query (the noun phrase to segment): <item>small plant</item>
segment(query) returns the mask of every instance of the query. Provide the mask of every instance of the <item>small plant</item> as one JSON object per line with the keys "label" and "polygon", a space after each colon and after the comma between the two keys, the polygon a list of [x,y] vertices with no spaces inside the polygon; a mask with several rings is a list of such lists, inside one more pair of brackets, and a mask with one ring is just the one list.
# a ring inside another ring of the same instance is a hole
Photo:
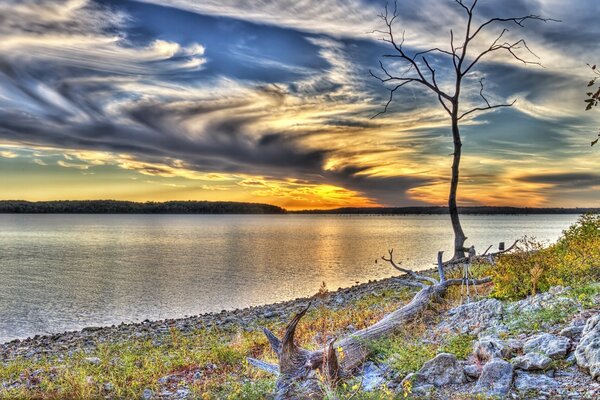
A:
{"label": "small plant", "polygon": [[477,337],[473,335],[463,334],[461,335],[452,336],[440,347],[439,351],[441,352],[454,354],[457,358],[463,360],[467,359],[472,352],[473,342]]}
{"label": "small plant", "polygon": [[375,359],[389,364],[391,368],[402,376],[405,376],[412,372],[416,372],[422,367],[424,363],[432,358],[436,355],[437,346],[430,344],[425,344],[416,340],[410,340],[400,337],[391,337],[371,343],[370,345],[374,355]]}

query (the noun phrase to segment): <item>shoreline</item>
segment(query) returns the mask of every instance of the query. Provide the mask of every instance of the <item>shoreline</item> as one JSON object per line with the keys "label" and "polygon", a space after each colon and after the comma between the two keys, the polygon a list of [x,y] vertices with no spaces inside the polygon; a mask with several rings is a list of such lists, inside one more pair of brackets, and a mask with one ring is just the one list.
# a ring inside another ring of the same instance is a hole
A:
{"label": "shoreline", "polygon": [[[170,318],[159,320],[151,320],[107,326],[90,326],[82,329],[50,334],[40,334],[23,339],[14,339],[0,344],[0,362],[7,362],[22,356],[28,358],[71,353],[76,350],[93,351],[98,344],[120,342],[135,338],[148,338],[155,339],[162,335],[168,334],[171,328],[175,328],[186,334],[192,333],[196,330],[204,328],[226,328],[233,325],[239,325],[249,329],[259,327],[262,321],[277,322],[287,322],[293,313],[297,312],[306,306],[307,302],[316,300],[316,294],[308,297],[302,297],[279,302],[236,309],[201,314],[179,318]],[[406,288],[397,282],[403,277],[400,275],[378,280],[373,280],[348,287],[330,291],[327,300],[317,300],[332,309],[343,307],[349,301],[384,290]],[[433,267],[422,271],[428,273],[434,272]]]}

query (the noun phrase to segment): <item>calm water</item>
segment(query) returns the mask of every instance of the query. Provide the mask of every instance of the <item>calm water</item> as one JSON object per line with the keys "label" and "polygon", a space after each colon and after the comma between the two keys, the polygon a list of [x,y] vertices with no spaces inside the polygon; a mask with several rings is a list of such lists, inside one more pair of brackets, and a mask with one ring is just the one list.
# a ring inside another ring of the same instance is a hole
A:
{"label": "calm water", "polygon": [[[268,303],[314,294],[323,281],[332,289],[392,275],[394,271],[383,263],[373,261],[392,247],[405,265],[426,268],[434,262],[437,251],[443,248],[450,253],[452,239],[449,218],[445,216],[322,216],[295,215],[265,216],[136,215],[0,215],[0,343],[15,338],[82,328],[86,326],[169,318]],[[463,216],[464,229],[479,251],[500,241],[510,242],[525,234],[553,242],[578,217],[573,215],[533,216]]]}

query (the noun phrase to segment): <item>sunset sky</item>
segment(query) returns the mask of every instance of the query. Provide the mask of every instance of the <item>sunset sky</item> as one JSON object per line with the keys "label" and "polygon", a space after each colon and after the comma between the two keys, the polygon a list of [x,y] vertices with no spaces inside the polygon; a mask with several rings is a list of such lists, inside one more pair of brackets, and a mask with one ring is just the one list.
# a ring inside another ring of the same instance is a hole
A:
{"label": "sunset sky", "polygon": [[[381,28],[380,14],[386,2],[363,0],[259,0],[37,1],[0,1],[0,198],[32,200],[85,199],[164,200],[221,200],[265,202],[291,209],[361,206],[443,205],[446,201],[452,152],[449,120],[434,96],[415,85],[401,90],[387,113],[371,119],[384,105],[389,92],[368,73],[390,49],[373,30]],[[517,101],[514,107],[464,119],[462,179],[458,194],[460,205],[567,206],[600,206],[600,148],[589,146],[600,125],[600,110],[584,112],[586,85],[592,75],[586,63],[600,63],[600,0],[480,0],[476,20],[537,14],[563,22],[528,21],[525,28],[511,26],[506,38],[525,37],[544,67],[522,64],[508,57],[487,58],[465,84],[464,108],[481,105],[478,79],[485,77],[487,98],[496,102]],[[438,46],[449,49],[449,31],[462,32],[463,10],[452,0],[399,0],[397,32],[405,31],[405,46],[410,53]],[[432,59],[443,85],[451,60],[438,56]],[[500,31],[496,25],[473,47],[484,48]],[[401,65],[384,60],[388,69],[401,72]]]}

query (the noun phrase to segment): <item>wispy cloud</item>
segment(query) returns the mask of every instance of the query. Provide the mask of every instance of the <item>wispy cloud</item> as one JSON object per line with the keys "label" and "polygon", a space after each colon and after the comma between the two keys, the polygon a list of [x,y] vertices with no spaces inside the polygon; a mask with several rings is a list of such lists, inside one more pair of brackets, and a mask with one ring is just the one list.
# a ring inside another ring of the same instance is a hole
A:
{"label": "wispy cloud", "polygon": [[[12,1],[0,3],[0,137],[7,146],[0,156],[17,155],[35,168],[61,166],[64,172],[103,174],[103,168],[142,174],[174,194],[222,195],[237,194],[239,199],[263,198],[289,207],[350,205],[444,203],[451,148],[447,117],[432,97],[419,87],[402,91],[386,115],[370,119],[384,104],[387,94],[367,73],[389,49],[368,31],[376,29],[383,4],[361,0],[289,1],[195,1],[103,2],[67,0],[63,1]],[[539,13],[564,20],[563,24],[533,24],[526,29],[515,27],[509,34],[525,35],[546,68],[532,68],[512,62],[510,58],[490,59],[466,85],[462,99],[464,108],[480,103],[478,80],[485,77],[489,100],[503,101],[519,98],[514,108],[469,119],[463,126],[466,157],[462,172],[461,201],[471,204],[507,204],[515,201],[504,193],[514,187],[523,203],[538,205],[564,200],[552,195],[559,184],[518,178],[526,173],[529,177],[538,163],[552,164],[552,174],[598,165],[597,159],[589,155],[587,134],[596,123],[594,115],[583,113],[580,102],[585,84],[587,57],[598,49],[597,40],[587,40],[600,32],[593,16],[600,3],[586,0],[570,6],[556,0],[482,0],[478,21],[496,15]],[[461,9],[452,1],[428,0],[421,2],[399,1],[400,31],[405,30],[408,51],[436,45],[448,47],[447,33],[460,19]],[[432,60],[441,73],[450,67],[440,58]],[[486,46],[492,31],[474,46]]]}

